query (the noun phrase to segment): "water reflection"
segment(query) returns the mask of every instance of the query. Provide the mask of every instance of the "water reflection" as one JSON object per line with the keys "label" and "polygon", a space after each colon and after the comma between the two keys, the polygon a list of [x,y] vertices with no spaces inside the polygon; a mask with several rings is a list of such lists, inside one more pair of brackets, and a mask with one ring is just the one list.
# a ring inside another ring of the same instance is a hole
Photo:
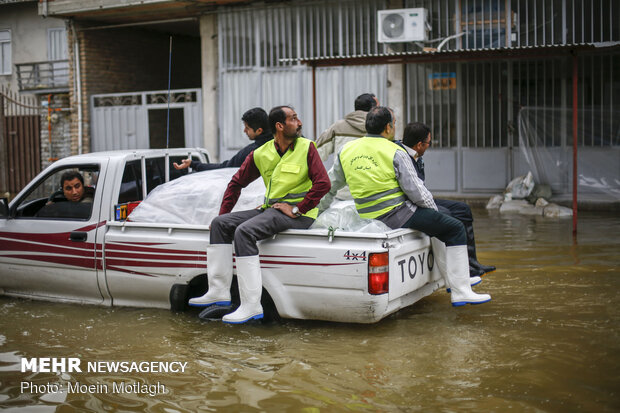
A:
{"label": "water reflection", "polygon": [[[480,261],[498,266],[499,271],[486,277],[479,290],[493,294],[492,303],[453,310],[447,294],[440,292],[374,325],[352,325],[318,322],[289,321],[265,325],[234,326],[196,320],[196,313],[178,314],[160,310],[91,307],[0,298],[0,407],[15,411],[146,411],[151,412],[240,411],[399,411],[432,410],[599,411],[620,409],[618,390],[620,372],[619,307],[620,267],[619,248],[620,217],[581,212],[578,238],[573,242],[571,221],[518,216],[499,216],[477,209],[475,222]],[[84,364],[90,361],[177,361],[189,363],[186,373],[21,373],[19,362],[22,357],[79,357]],[[133,381],[147,385],[164,384],[167,393],[151,396],[143,394],[86,393],[32,394],[20,391],[23,381],[43,386],[47,383],[101,385]]]}

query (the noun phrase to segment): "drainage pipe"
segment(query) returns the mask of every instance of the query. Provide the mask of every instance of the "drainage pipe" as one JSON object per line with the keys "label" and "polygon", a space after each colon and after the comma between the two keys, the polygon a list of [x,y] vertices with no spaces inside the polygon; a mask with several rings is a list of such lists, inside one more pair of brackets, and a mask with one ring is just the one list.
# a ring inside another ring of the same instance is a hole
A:
{"label": "drainage pipe", "polygon": [[83,121],[82,100],[81,81],[80,58],[79,43],[77,34],[74,23],[71,19],[70,24],[73,36],[75,77],[74,82],[74,88],[76,95],[76,100],[78,112],[78,154],[82,154],[83,150]]}

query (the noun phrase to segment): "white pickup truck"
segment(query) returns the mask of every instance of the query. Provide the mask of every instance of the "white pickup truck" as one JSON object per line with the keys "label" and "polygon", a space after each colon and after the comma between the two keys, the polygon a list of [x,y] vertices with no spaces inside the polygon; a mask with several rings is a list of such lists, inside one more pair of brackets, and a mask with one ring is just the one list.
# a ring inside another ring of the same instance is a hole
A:
{"label": "white pickup truck", "polygon": [[[170,164],[190,155],[203,163],[209,159],[205,151],[196,149],[171,149],[104,152],[70,157],[58,161],[43,171],[19,193],[10,204],[3,198],[0,203],[0,295],[69,302],[105,305],[185,309],[188,298],[202,295],[206,289],[207,264],[206,247],[209,241],[209,222],[199,225],[119,221],[120,206],[141,201],[156,186],[187,173],[173,169]],[[285,231],[259,244],[264,289],[262,299],[267,316],[361,323],[372,323],[412,304],[443,286],[444,282],[435,266],[428,236],[408,229],[400,229],[379,233],[361,233],[322,229]],[[59,188],[61,175],[68,170],[77,170],[85,177],[85,185],[94,188],[94,202],[49,202],[49,196]],[[233,283],[233,300],[238,297]]]}

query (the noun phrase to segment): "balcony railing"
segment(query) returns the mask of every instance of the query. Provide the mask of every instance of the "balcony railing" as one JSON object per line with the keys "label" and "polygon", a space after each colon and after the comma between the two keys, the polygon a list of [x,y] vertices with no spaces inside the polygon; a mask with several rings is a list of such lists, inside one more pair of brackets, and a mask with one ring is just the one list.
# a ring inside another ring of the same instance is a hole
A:
{"label": "balcony railing", "polygon": [[58,92],[68,91],[69,87],[69,64],[68,60],[51,61],[39,62],[16,64],[19,90],[22,91],[29,91],[37,93]]}

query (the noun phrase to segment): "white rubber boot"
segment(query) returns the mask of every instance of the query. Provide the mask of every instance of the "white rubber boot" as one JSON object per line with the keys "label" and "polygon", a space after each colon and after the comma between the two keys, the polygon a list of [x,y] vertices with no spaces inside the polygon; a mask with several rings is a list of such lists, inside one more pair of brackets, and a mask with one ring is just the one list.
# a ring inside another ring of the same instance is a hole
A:
{"label": "white rubber boot", "polygon": [[[490,301],[491,297],[486,294],[476,294],[471,290],[471,286],[477,284],[481,281],[480,277],[470,277],[468,269],[468,259],[466,246],[459,246],[447,247],[439,239],[432,237],[431,242],[434,258],[435,265],[437,265],[440,273],[444,278],[447,291],[451,293],[452,306],[462,306],[468,303],[475,304],[479,304]],[[465,264],[463,262],[462,251],[464,251]],[[452,288],[456,285],[456,290]]]}
{"label": "white rubber boot", "polygon": [[[482,278],[478,276],[472,277],[470,275],[470,286],[472,287],[481,283],[482,282]],[[451,292],[451,288],[447,287],[449,288],[446,288],[446,292],[450,293]]]}
{"label": "white rubber boot", "polygon": [[437,238],[431,237],[431,242],[432,250],[434,258],[434,262],[438,269],[440,274],[444,279],[446,290],[450,293],[450,287],[449,280],[446,276],[447,271],[446,256],[446,247],[444,243]]}
{"label": "white rubber boot", "polygon": [[223,323],[238,324],[244,323],[252,319],[259,319],[263,318],[263,309],[260,302],[262,293],[262,281],[259,255],[256,256],[236,257],[237,271],[237,277],[239,289],[240,301],[240,305],[237,310],[230,314],[225,315],[222,319]]}
{"label": "white rubber boot", "polygon": [[207,262],[208,284],[208,291],[203,296],[190,299],[188,303],[190,306],[205,307],[213,305],[231,305],[231,299],[230,289],[233,275],[232,254],[232,244],[216,244],[207,246]]}
{"label": "white rubber boot", "polygon": [[451,289],[451,301],[453,306],[463,306],[467,304],[480,304],[485,303],[491,300],[491,296],[487,294],[478,294],[473,292],[471,288],[468,262],[467,247],[466,245],[445,247],[446,255],[446,277],[449,281],[449,285]]}

